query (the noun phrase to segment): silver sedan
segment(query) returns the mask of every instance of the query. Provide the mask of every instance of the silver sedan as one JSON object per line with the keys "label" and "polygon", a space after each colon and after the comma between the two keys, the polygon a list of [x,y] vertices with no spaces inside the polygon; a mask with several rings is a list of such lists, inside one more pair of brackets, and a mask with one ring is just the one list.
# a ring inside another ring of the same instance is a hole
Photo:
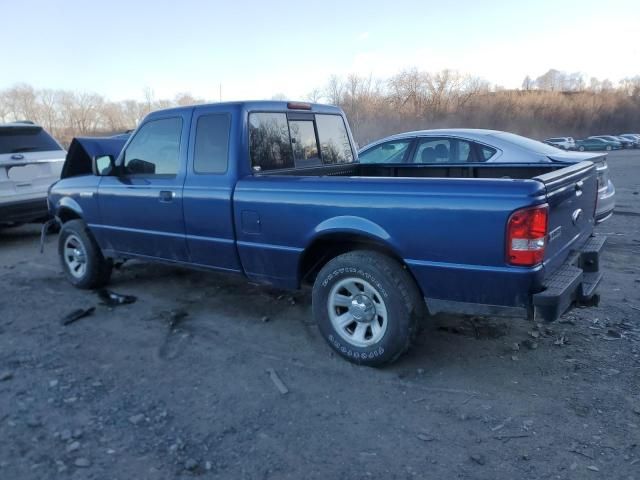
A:
{"label": "silver sedan", "polygon": [[529,138],[503,131],[474,129],[441,129],[408,132],[387,137],[372,143],[359,150],[359,163],[394,164],[403,163],[467,165],[473,163],[575,163],[586,160],[593,161],[598,168],[599,195],[596,213],[596,222],[602,222],[612,215],[615,204],[615,188],[609,177],[606,153],[600,152],[584,153],[563,151],[557,148]]}

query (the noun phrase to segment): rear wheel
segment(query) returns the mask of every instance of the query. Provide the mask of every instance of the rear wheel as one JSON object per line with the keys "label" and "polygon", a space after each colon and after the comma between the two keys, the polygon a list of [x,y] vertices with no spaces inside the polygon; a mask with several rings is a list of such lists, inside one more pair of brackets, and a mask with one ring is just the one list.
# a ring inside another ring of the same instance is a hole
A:
{"label": "rear wheel", "polygon": [[608,145],[605,147],[606,151],[611,151],[612,149],[613,148],[609,145]]}
{"label": "rear wheel", "polygon": [[83,220],[70,220],[63,225],[59,237],[58,250],[62,267],[66,277],[74,286],[84,289],[91,289],[105,285],[109,281],[112,269],[112,263],[110,259],[105,259],[98,245]]}
{"label": "rear wheel", "polygon": [[313,289],[313,312],[322,335],[336,352],[353,363],[371,366],[378,366],[393,362],[407,350],[417,331],[417,321],[425,312],[424,302],[413,279],[400,263],[389,257],[374,251],[355,251],[338,256],[327,263],[317,276]]}
{"label": "rear wheel", "polygon": [[585,147],[581,145],[578,148],[578,149],[580,152],[584,152],[585,151]]}

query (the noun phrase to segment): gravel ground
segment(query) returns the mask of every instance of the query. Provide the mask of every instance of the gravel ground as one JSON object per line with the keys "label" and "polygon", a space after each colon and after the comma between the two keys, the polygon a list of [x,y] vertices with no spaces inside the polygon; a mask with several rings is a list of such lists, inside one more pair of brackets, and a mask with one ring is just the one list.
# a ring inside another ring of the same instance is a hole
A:
{"label": "gravel ground", "polygon": [[[442,316],[430,318],[415,347],[399,362],[383,370],[358,368],[333,355],[312,324],[309,292],[292,294],[248,284],[243,279],[133,262],[115,274],[110,289],[139,297],[136,303],[114,307],[103,306],[95,293],[76,290],[64,280],[57,262],[55,238],[49,238],[44,256],[38,253],[38,227],[30,226],[0,231],[0,478],[7,480],[69,478],[122,479],[224,478],[235,479],[485,478],[640,479],[640,205],[640,152],[627,151],[610,154],[611,174],[617,188],[618,212],[597,231],[610,236],[603,261],[606,274],[600,307],[574,310],[555,324],[535,325],[523,320],[474,319]],[[59,321],[73,309],[96,307],[93,314],[65,326]],[[273,382],[270,368],[286,387]]]}

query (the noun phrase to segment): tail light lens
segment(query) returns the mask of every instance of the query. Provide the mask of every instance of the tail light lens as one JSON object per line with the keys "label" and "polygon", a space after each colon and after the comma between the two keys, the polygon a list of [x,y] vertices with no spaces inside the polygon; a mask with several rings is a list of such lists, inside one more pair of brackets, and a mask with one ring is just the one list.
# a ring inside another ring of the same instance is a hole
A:
{"label": "tail light lens", "polygon": [[511,214],[508,221],[507,228],[507,262],[513,265],[526,266],[533,266],[542,262],[544,258],[548,229],[548,205],[545,204],[540,206],[518,210]]}

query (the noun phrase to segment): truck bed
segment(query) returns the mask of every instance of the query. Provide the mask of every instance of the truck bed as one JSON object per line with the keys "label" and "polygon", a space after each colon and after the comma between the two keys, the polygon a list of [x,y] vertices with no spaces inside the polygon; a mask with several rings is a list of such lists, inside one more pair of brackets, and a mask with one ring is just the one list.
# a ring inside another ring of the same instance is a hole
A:
{"label": "truck bed", "polygon": [[515,179],[528,179],[564,168],[566,164],[551,163],[547,164],[523,164],[514,163],[461,165],[417,164],[365,164],[353,163],[351,164],[331,165],[262,172],[258,175],[327,176],[391,177],[420,178],[487,178],[498,179],[502,178]]}

